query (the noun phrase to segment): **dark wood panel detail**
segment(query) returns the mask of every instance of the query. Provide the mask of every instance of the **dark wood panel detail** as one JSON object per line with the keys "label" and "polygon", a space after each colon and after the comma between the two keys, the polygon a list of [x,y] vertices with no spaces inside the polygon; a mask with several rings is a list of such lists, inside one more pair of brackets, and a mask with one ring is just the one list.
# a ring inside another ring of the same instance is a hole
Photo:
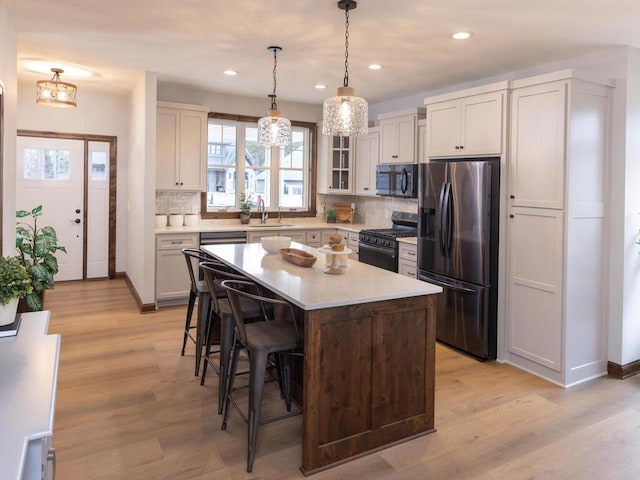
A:
{"label": "dark wood panel detail", "polygon": [[426,413],[425,394],[429,380],[428,367],[426,363],[427,341],[426,323],[422,312],[410,311],[393,313],[381,319],[382,340],[379,345],[381,351],[378,357],[384,359],[377,370],[380,376],[381,391],[380,400],[380,419],[381,425],[387,425]]}
{"label": "dark wood panel detail", "polygon": [[609,361],[607,365],[607,370],[609,375],[619,379],[625,379],[633,376],[640,373],[640,359],[635,361],[624,365],[617,364],[613,362]]}
{"label": "dark wood panel detail", "polygon": [[[435,325],[434,305],[431,295],[305,312],[305,332],[303,450],[302,472],[309,474],[341,461],[420,435],[434,431]],[[338,418],[343,425],[337,426]],[[366,427],[368,417],[370,428]]]}
{"label": "dark wood panel detail", "polygon": [[137,305],[140,313],[151,313],[156,311],[156,307],[155,304],[144,304],[141,299],[138,293],[130,279],[126,273],[125,274],[124,278],[129,289],[132,294]]}
{"label": "dark wood panel detail", "polygon": [[340,318],[323,323],[320,327],[318,342],[321,346],[320,355],[320,379],[324,401],[318,405],[320,418],[332,419],[319,425],[319,444],[323,445],[371,430],[371,422],[372,330],[372,317],[346,319]]}

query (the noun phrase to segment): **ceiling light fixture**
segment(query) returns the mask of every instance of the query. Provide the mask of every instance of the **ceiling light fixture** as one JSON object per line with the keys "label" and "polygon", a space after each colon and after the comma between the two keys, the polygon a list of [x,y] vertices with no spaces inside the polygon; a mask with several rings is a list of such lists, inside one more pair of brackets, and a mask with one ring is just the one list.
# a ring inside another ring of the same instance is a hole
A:
{"label": "ceiling light fixture", "polygon": [[276,77],[277,65],[277,52],[282,51],[282,48],[278,46],[271,46],[267,49],[273,51],[274,60],[273,67],[273,93],[267,96],[271,98],[271,105],[267,116],[260,119],[258,123],[258,144],[265,147],[273,147],[275,146],[282,147],[290,144],[291,138],[291,123],[289,119],[282,117],[280,112],[277,108],[276,97],[276,93],[277,81]]}
{"label": "ceiling light fixture", "polygon": [[338,87],[336,96],[326,99],[323,104],[323,131],[324,135],[341,136],[353,136],[366,135],[368,131],[368,104],[364,99],[355,96],[354,89],[348,86],[349,11],[357,8],[357,0],[338,0],[338,8],[345,11],[345,73],[342,87]]}
{"label": "ceiling light fixture", "polygon": [[225,70],[223,73],[226,75],[230,76],[234,76],[237,75],[237,72],[233,70]]}
{"label": "ceiling light fixture", "polygon": [[471,34],[472,33],[461,31],[460,32],[456,32],[452,34],[452,38],[458,40],[462,40],[470,38]]}
{"label": "ceiling light fixture", "polygon": [[36,104],[66,108],[73,108],[77,106],[76,100],[77,86],[60,80],[60,75],[64,70],[57,68],[51,68],[53,75],[51,80],[41,80],[36,82],[37,87],[36,100]]}
{"label": "ceiling light fixture", "polygon": [[382,65],[378,64],[370,64],[368,67],[369,69],[374,70],[378,70],[382,69]]}
{"label": "ceiling light fixture", "polygon": [[316,83],[315,88],[321,90],[326,89],[326,85],[322,84],[317,84]]}

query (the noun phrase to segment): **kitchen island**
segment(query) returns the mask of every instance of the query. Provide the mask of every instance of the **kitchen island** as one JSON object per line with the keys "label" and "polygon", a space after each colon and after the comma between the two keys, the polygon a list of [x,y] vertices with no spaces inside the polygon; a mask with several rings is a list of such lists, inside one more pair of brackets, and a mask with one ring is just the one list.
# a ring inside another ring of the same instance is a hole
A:
{"label": "kitchen island", "polygon": [[358,262],[349,262],[343,275],[327,275],[324,255],[313,248],[294,243],[290,246],[315,254],[319,258],[311,268],[303,268],[287,262],[278,254],[268,254],[258,243],[213,245],[202,248],[223,262],[241,272],[267,289],[298,307],[304,331],[304,364],[302,376],[303,431],[302,472],[307,475],[345,461],[434,431],[435,319],[433,294],[440,293],[442,288]]}

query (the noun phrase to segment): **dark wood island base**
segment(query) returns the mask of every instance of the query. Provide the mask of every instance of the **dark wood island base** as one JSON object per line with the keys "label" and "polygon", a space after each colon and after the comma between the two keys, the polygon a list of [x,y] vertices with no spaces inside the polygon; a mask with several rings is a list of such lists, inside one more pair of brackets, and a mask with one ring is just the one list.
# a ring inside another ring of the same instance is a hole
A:
{"label": "dark wood island base", "polygon": [[344,462],[423,435],[434,432],[435,320],[433,295],[420,296],[314,310],[304,311],[304,366],[303,397],[304,409],[302,474],[309,475]]}

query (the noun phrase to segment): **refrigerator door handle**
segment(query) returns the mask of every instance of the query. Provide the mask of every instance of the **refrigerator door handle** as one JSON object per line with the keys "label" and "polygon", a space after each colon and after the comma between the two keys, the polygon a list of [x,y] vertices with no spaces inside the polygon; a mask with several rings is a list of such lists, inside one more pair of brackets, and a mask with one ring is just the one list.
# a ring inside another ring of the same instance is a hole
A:
{"label": "refrigerator door handle", "polygon": [[447,183],[448,188],[446,194],[446,223],[447,227],[446,234],[446,247],[447,255],[450,256],[453,237],[453,205],[452,187],[451,183]]}
{"label": "refrigerator door handle", "polygon": [[433,279],[427,279],[424,281],[426,281],[430,283],[434,283],[440,286],[448,288],[455,291],[458,291],[466,293],[473,294],[477,293],[475,290],[463,287],[446,282],[438,279],[439,280]]}
{"label": "refrigerator door handle", "polygon": [[444,234],[446,226],[445,225],[445,211],[444,207],[445,197],[445,192],[447,183],[445,181],[441,186],[439,198],[438,210],[440,215],[439,243],[440,251],[443,257],[445,256],[445,236]]}

